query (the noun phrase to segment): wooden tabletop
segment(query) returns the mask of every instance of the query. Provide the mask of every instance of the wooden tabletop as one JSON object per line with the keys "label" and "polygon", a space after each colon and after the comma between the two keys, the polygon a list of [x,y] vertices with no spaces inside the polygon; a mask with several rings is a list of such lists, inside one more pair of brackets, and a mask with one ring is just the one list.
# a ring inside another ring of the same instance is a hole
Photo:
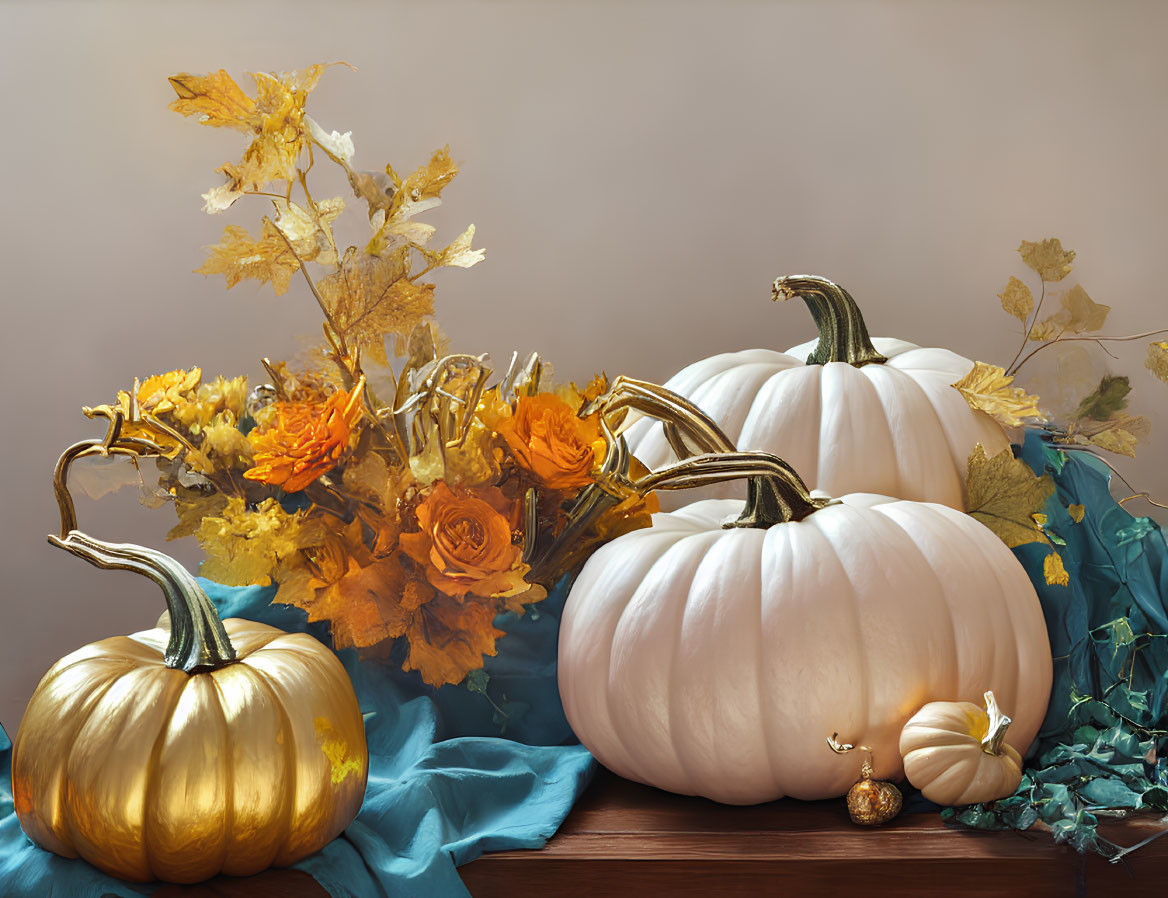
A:
{"label": "wooden tabletop", "polygon": [[[843,800],[810,803],[787,800],[751,807],[731,807],[696,798],[677,796],[622,780],[603,770],[553,839],[540,851],[510,851],[486,855],[459,870],[474,898],[523,895],[683,896],[796,895],[912,896],[1017,894],[1029,897],[1110,894],[1149,887],[1148,894],[1160,894],[1168,881],[1168,836],[1145,847],[1121,864],[1110,864],[1094,854],[1086,858],[1063,846],[1056,846],[1048,832],[981,833],[945,827],[937,813],[906,813],[882,827],[864,828],[850,823]],[[1164,827],[1156,817],[1139,817],[1108,826],[1108,837],[1120,845],[1134,844]]]}
{"label": "wooden tabletop", "polygon": [[[881,828],[860,828],[850,822],[842,799],[810,803],[787,800],[751,807],[731,807],[696,798],[677,796],[625,781],[602,770],[555,836],[543,850],[499,852],[483,856],[458,871],[474,898],[530,896],[750,896],[762,895],[943,896],[1016,894],[1034,898],[1131,893],[1161,894],[1168,879],[1168,837],[1151,843],[1120,864],[1110,864],[1095,855],[1083,857],[1064,846],[1056,846],[1048,832],[980,833],[946,827],[936,813],[906,813]],[[155,898],[324,898],[328,894],[306,874],[291,870],[274,870],[245,880],[221,877],[195,887],[166,886]],[[1107,825],[1107,836],[1119,845],[1133,845],[1164,827],[1157,817],[1138,817]]]}

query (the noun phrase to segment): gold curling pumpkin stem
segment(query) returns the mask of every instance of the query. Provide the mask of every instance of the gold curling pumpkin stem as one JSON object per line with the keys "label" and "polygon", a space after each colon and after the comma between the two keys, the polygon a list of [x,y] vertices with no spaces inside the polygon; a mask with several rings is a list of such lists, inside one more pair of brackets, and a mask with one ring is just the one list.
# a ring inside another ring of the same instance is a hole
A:
{"label": "gold curling pumpkin stem", "polygon": [[991,755],[1001,755],[1005,735],[1012,720],[1001,712],[992,691],[987,691],[984,695],[988,720],[987,734],[981,741],[983,751]]}
{"label": "gold curling pumpkin stem", "polygon": [[819,332],[819,344],[806,360],[807,365],[821,365],[831,362],[845,362],[857,367],[867,364],[881,364],[887,362],[887,358],[877,351],[871,341],[862,315],[852,296],[842,287],[822,277],[809,275],[791,275],[777,278],[773,283],[772,300],[785,300],[798,296],[806,303]]}
{"label": "gold curling pumpkin stem", "polygon": [[834,501],[829,499],[812,497],[802,479],[787,462],[772,454],[759,451],[735,451],[694,456],[640,478],[633,486],[644,493],[654,489],[682,489],[739,479],[748,479],[748,493],[745,510],[735,521],[725,524],[726,528],[743,527],[765,529],[778,524],[801,520]]}
{"label": "gold curling pumpkin stem", "polygon": [[210,670],[225,666],[235,660],[236,652],[212,603],[190,573],[175,559],[158,551],[137,545],[108,543],[78,531],[75,508],[67,483],[69,469],[75,460],[88,456],[121,455],[139,457],[161,455],[160,447],[148,440],[121,436],[123,418],[120,411],[106,415],[110,422],[105,438],[82,441],[66,449],[54,469],[54,490],[60,513],[61,534],[48,536],[49,542],[104,570],[127,570],[146,577],[162,587],[169,613],[171,628],[165,659],[166,666],[189,673]]}
{"label": "gold curling pumpkin stem", "polygon": [[734,443],[709,416],[687,399],[659,385],[621,375],[614,379],[608,391],[582,408],[579,415],[584,418],[599,411],[602,419],[609,419],[625,409],[631,409],[662,421],[666,437],[677,456],[683,459],[692,455],[736,451]]}

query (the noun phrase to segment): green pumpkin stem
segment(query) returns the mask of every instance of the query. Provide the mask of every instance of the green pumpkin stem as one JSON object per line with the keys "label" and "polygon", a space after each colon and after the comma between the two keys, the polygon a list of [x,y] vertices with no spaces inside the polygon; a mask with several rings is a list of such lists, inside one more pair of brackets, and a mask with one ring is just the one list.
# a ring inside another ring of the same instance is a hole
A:
{"label": "green pumpkin stem", "polygon": [[811,496],[804,482],[788,463],[770,453],[755,451],[737,451],[694,456],[640,478],[634,486],[643,493],[655,489],[682,489],[739,479],[748,479],[746,507],[738,518],[724,525],[728,528],[744,527],[765,529],[778,524],[799,521],[834,501]]}
{"label": "green pumpkin stem", "polygon": [[54,491],[58,504],[61,526],[59,535],[49,535],[49,542],[104,570],[127,570],[147,577],[162,588],[170,616],[170,637],[165,655],[166,666],[191,674],[223,667],[236,660],[236,652],[213,604],[191,574],[176,560],[161,552],[136,545],[106,543],[78,530],[75,507],[68,488],[68,472],[73,462],[83,457],[120,455],[135,458],[162,455],[160,448],[149,440],[121,436],[123,413],[104,407],[99,410],[85,410],[92,417],[102,416],[110,420],[105,438],[82,441],[64,450],[54,470]]}
{"label": "green pumpkin stem", "polygon": [[772,300],[784,300],[797,296],[804,300],[818,329],[819,339],[817,347],[806,359],[807,365],[821,365],[831,362],[845,362],[857,367],[869,364],[881,364],[887,362],[887,358],[876,350],[872,343],[860,310],[851,295],[842,287],[822,277],[806,275],[794,275],[777,278],[773,283]]}
{"label": "green pumpkin stem", "polygon": [[987,691],[984,695],[988,720],[987,735],[981,740],[982,750],[988,754],[1000,756],[1006,732],[1013,720],[1001,712],[992,691]]}

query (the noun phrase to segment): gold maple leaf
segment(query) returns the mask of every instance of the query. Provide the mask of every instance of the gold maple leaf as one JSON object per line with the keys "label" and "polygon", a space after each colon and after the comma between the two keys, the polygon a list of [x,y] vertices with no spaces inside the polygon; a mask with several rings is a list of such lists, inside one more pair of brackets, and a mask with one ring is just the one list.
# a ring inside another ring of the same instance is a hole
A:
{"label": "gold maple leaf", "polygon": [[386,362],[384,340],[387,335],[396,335],[399,352],[413,329],[434,313],[434,284],[414,283],[408,279],[409,267],[408,246],[386,256],[375,256],[350,246],[336,272],[321,280],[318,289],[328,308],[340,336],[353,348],[362,348],[378,361]]}
{"label": "gold maple leaf", "polygon": [[998,296],[1005,311],[1023,322],[1027,320],[1034,306],[1034,298],[1028,286],[1016,277],[1011,276],[1005,289]]}
{"label": "gold maple leaf", "polygon": [[195,271],[206,275],[224,274],[228,290],[244,279],[253,279],[263,283],[271,282],[275,294],[280,295],[287,291],[292,275],[301,267],[296,256],[271,220],[265,219],[259,240],[253,240],[245,228],[235,225],[228,225],[219,244],[211,247],[208,259]]}
{"label": "gold maple leaf", "polygon": [[1005,426],[1013,427],[1022,426],[1026,419],[1045,421],[1046,417],[1038,407],[1038,397],[1027,393],[1021,388],[1011,386],[1013,375],[1007,375],[1001,367],[976,361],[972,370],[963,378],[952,385],[962,393],[971,408],[985,412]]}
{"label": "gold maple leaf", "polygon": [[1018,250],[1025,264],[1038,273],[1042,281],[1055,282],[1062,280],[1072,269],[1072,263],[1076,255],[1074,251],[1064,250],[1058,238],[1049,238],[1040,242],[1022,241]]}
{"label": "gold maple leaf", "polygon": [[969,514],[989,528],[1010,548],[1030,543],[1049,542],[1035,516],[1041,513],[1047,501],[1054,492],[1055,486],[1049,475],[1036,476],[1024,460],[1015,458],[1008,448],[989,459],[980,443],[969,456],[966,480]]}
{"label": "gold maple leaf", "polygon": [[1157,378],[1168,383],[1168,341],[1150,342],[1145,365]]}

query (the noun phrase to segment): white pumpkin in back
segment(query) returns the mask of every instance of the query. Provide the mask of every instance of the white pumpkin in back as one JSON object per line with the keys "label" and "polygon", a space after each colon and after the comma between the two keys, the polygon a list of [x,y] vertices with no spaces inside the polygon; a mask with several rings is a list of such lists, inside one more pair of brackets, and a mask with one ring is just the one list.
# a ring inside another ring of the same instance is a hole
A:
{"label": "white pumpkin in back", "polygon": [[1052,674],[1048,637],[1039,601],[1023,567],[988,528],[947,506],[858,494],[830,503],[812,497],[782,460],[757,452],[699,456],[642,480],[643,487],[674,488],[719,477],[752,475],[747,507],[737,500],[704,500],[654,517],[652,527],[622,535],[591,555],[572,588],[563,614],[559,643],[559,688],[567,718],[582,743],[606,766],[621,776],[678,793],[700,795],[729,804],[750,804],[789,796],[812,800],[844,795],[857,778],[856,761],[832,753],[825,740],[831,736],[872,748],[876,779],[899,780],[903,775],[899,742],[904,725],[921,706],[936,700],[977,700],[991,686],[1014,714],[1012,734],[1023,749],[1034,739],[1046,711]]}
{"label": "white pumpkin in back", "polygon": [[[972,410],[953,384],[969,373],[975,363],[947,349],[921,347],[898,339],[870,338],[859,310],[848,291],[823,278],[799,275],[776,279],[773,289],[776,300],[798,296],[806,302],[820,331],[819,339],[781,352],[760,348],[716,355],[687,366],[663,386],[691,400],[717,422],[739,449],[769,451],[789,461],[811,488],[837,495],[863,491],[965,509],[964,477],[968,457],[979,442],[992,457],[1010,444],[1001,426],[984,412]],[[643,419],[631,425],[625,434],[631,452],[652,471],[676,459],[659,422]],[[720,484],[677,498],[663,497],[666,510],[700,498],[743,497],[742,484]]]}

